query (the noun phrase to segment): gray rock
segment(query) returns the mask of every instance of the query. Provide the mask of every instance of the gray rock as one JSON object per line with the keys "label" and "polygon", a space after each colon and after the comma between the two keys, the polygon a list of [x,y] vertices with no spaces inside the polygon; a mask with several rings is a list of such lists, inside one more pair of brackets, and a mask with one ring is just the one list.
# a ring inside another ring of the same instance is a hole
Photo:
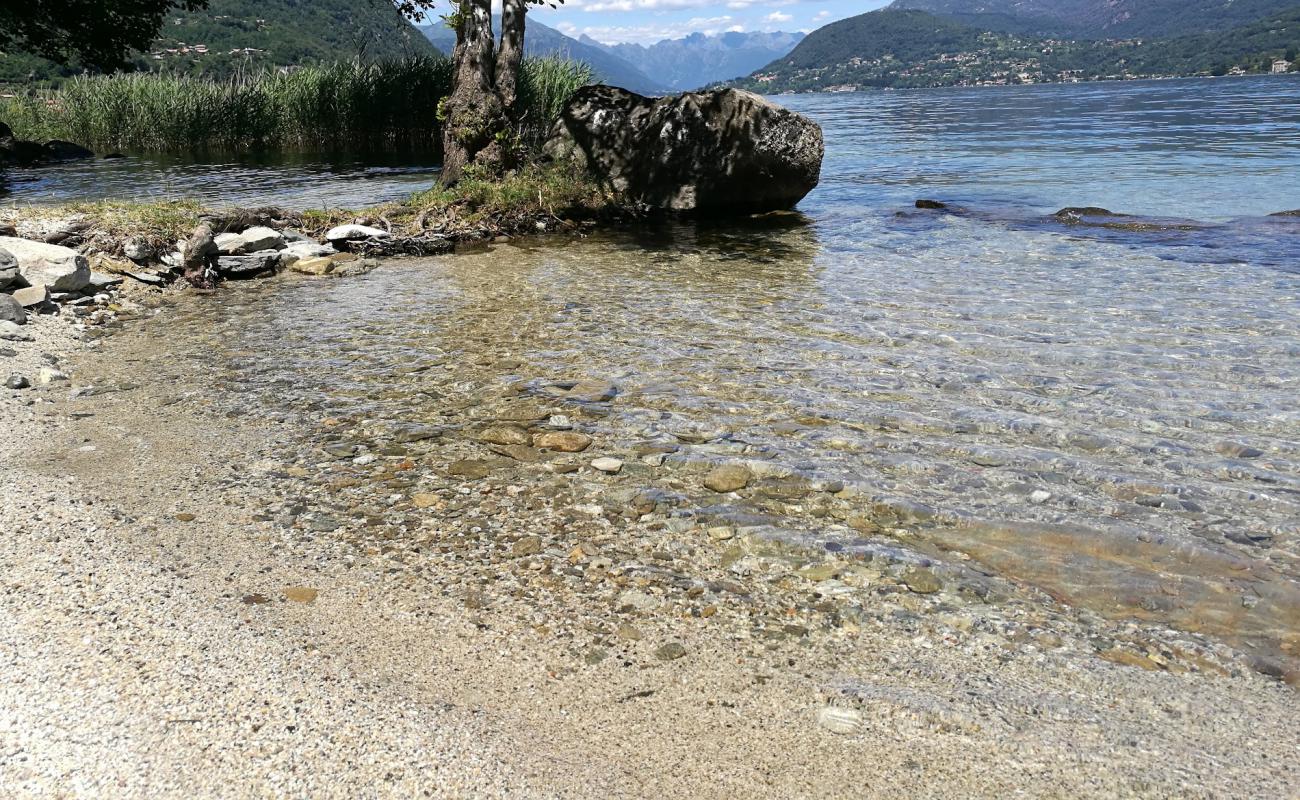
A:
{"label": "gray rock", "polygon": [[776,105],[758,95],[733,89],[690,93],[664,98],[648,98],[612,86],[589,86],[579,90],[564,109],[543,152],[557,161],[573,161],[607,180],[632,201],[667,210],[716,214],[759,212],[792,208],[818,184],[824,149],[821,128],[810,119]]}
{"label": "gray rock", "polygon": [[113,286],[119,285],[123,283],[123,278],[115,275],[97,272],[92,272],[89,287],[96,289],[104,289]]}
{"label": "gray rock", "polygon": [[0,289],[7,287],[17,280],[20,274],[18,262],[15,256],[6,250],[0,248]]}
{"label": "gray rock", "polygon": [[0,320],[4,320],[19,325],[24,325],[27,321],[27,316],[22,304],[12,296],[0,294]]}
{"label": "gray rock", "polygon": [[230,234],[222,234],[214,239],[222,255],[244,255],[258,253],[262,251],[283,249],[286,244],[283,236],[278,232],[268,227],[258,226],[248,229],[233,238]]}
{"label": "gray rock", "polygon": [[32,286],[46,285],[52,292],[77,292],[85,288],[90,283],[90,271],[89,264],[85,257],[70,248],[12,237],[0,237],[0,249],[6,250],[17,260],[21,276]]}
{"label": "gray rock", "polygon": [[595,469],[610,474],[616,474],[622,470],[624,462],[618,459],[610,457],[601,457],[593,460],[590,465]]}
{"label": "gray rock", "polygon": [[224,275],[238,277],[250,277],[265,272],[274,271],[278,268],[280,261],[280,253],[272,249],[244,255],[229,255],[220,257],[218,263],[218,271]]}
{"label": "gray rock", "polygon": [[0,340],[11,341],[19,341],[28,342],[33,341],[33,337],[25,333],[21,330],[20,326],[13,322],[6,320],[0,320]]}
{"label": "gray rock", "polygon": [[156,254],[154,248],[145,240],[138,238],[133,238],[126,241],[123,246],[123,254],[130,260],[136,262],[144,262],[153,258]]}
{"label": "gray rock", "polygon": [[49,159],[57,161],[86,159],[95,157],[93,151],[71,142],[60,140],[52,140],[45,143],[44,148]]}
{"label": "gray rock", "polygon": [[287,243],[286,252],[291,253],[301,259],[317,258],[329,256],[338,253],[336,249],[329,245],[324,245],[308,240],[295,240]]}
{"label": "gray rock", "polygon": [[752,476],[751,470],[742,465],[723,465],[709,472],[703,480],[705,487],[715,492],[722,493],[737,491],[746,488]]}
{"label": "gray rock", "polygon": [[31,384],[28,378],[22,375],[14,374],[9,376],[5,382],[5,388],[13,390],[17,390],[29,388]]}

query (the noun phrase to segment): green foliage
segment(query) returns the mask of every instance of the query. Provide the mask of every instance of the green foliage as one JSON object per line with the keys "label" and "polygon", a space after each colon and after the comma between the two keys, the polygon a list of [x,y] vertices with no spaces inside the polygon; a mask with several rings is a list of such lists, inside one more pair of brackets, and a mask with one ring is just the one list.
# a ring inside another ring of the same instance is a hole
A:
{"label": "green foliage", "polygon": [[1159,40],[1077,40],[1033,37],[981,30],[919,11],[885,9],[834,23],[809,35],[792,53],[734,85],[766,93],[825,90],[829,88],[916,87],[1224,74],[1233,71],[1266,72],[1273,58],[1300,44],[1300,7],[1229,31]]}
{"label": "green foliage", "polygon": [[177,10],[192,10],[206,5],[207,0],[60,0],[56,3],[37,0],[13,0],[0,5],[0,51],[16,50],[33,53],[60,62],[76,57],[86,64],[101,68],[113,68],[122,66],[129,51],[147,46],[168,13]]}
{"label": "green foliage", "polygon": [[[154,25],[127,62],[134,70],[203,76],[222,79],[257,73],[271,67],[291,67],[327,64],[346,60],[389,61],[414,56],[435,56],[438,51],[390,5],[378,0],[210,0],[207,10],[175,10],[163,19],[161,29]],[[81,71],[78,66],[66,67],[19,52],[0,58],[0,82],[57,82]],[[22,56],[23,65],[6,63],[14,56]],[[99,17],[91,11],[86,18],[99,22]]]}
{"label": "green foliage", "polygon": [[[400,61],[335,63],[290,71],[268,70],[242,77],[219,80],[155,73],[132,73],[71,78],[57,91],[43,95],[0,98],[0,115],[20,137],[38,140],[66,139],[99,149],[156,152],[224,151],[262,149],[322,151],[396,149],[436,150],[440,141],[439,103],[450,91],[451,67],[444,57],[418,57]],[[554,59],[526,60],[522,68],[524,119],[521,139],[535,144],[572,93],[585,83],[589,74],[582,64]]]}

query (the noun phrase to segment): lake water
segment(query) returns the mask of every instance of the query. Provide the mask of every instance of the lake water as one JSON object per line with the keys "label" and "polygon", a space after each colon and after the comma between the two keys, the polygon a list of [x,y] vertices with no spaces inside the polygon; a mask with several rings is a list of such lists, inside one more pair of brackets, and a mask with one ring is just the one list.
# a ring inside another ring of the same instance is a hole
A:
{"label": "lake water", "polygon": [[[308,449],[345,429],[355,442],[380,450],[402,424],[437,424],[466,435],[520,397],[562,411],[599,443],[586,455],[615,454],[631,465],[609,488],[652,488],[672,498],[670,518],[707,525],[725,521],[787,541],[854,552],[892,569],[928,562],[944,577],[982,571],[1013,578],[1101,614],[1205,632],[1296,670],[1300,648],[1300,219],[1261,215],[1300,207],[1300,81],[1283,78],[902,92],[781,98],[824,123],[828,149],[823,185],[802,205],[806,223],[665,226],[560,243],[514,243],[452,257],[395,262],[357,279],[234,286],[213,303],[200,298],[112,342],[135,355],[118,362],[248,413],[294,423]],[[1124,229],[1066,226],[1043,215],[1067,204],[1213,222],[1213,227]],[[725,460],[749,462],[760,478],[743,494],[718,497],[681,476]],[[563,390],[582,378],[614,383],[619,395],[610,403],[568,403]],[[918,196],[964,206],[961,214],[916,211]],[[525,484],[538,464],[499,467],[509,482]],[[326,416],[348,422],[325,433],[318,422]]]}

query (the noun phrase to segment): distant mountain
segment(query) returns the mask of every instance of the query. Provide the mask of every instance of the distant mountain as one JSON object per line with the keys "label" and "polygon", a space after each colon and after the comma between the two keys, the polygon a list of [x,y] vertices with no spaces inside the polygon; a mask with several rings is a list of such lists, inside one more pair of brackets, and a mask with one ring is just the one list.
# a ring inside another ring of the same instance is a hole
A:
{"label": "distant mountain", "polygon": [[1145,37],[1168,37],[1231,29],[1297,7],[1297,0],[895,0],[889,8],[921,10],[982,29],[1015,33],[1053,34],[1075,38],[1110,39]]}
{"label": "distant mountain", "polygon": [[[603,48],[583,43],[530,18],[526,24],[525,51],[528,56],[558,55],[585,62],[591,66],[598,79],[606,83],[644,94],[662,94],[670,91],[666,83],[650,78],[635,66]],[[438,50],[450,54],[455,45],[455,33],[443,24],[427,25],[419,29]],[[495,21],[494,30],[500,31],[499,19]]]}
{"label": "distant mountain", "polygon": [[[133,60],[137,68],[225,76],[238,71],[273,66],[290,66],[361,58],[375,60],[434,54],[435,50],[391,4],[337,0],[212,0],[205,11],[176,11],[168,16],[150,52],[138,54]],[[56,79],[81,72],[77,66],[61,66],[29,54],[7,53],[0,60],[0,82],[16,83]]]}
{"label": "distant mountain", "polygon": [[755,70],[789,53],[804,37],[803,33],[729,32],[712,36],[696,33],[680,39],[664,40],[649,46],[629,43],[606,45],[584,36],[579,41],[587,45],[603,49],[620,57],[675,90],[681,91],[695,89],[716,82],[750,74]]}
{"label": "distant mountain", "polygon": [[1275,61],[1283,68],[1300,69],[1296,56],[1300,46],[1300,5],[1225,31],[1191,34],[1163,39],[1076,39],[988,30],[920,11],[887,8],[835,22],[808,35],[791,53],[732,85],[765,93],[849,90],[873,87],[921,87],[1029,83],[1273,71]]}

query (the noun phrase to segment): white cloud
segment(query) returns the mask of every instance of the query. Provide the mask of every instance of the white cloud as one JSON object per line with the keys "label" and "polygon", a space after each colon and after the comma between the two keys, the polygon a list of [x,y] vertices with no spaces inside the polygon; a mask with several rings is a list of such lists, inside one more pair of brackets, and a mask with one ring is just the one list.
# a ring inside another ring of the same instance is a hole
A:
{"label": "white cloud", "polygon": [[773,12],[764,18],[764,21],[772,23],[782,24],[790,21],[794,18],[792,15],[780,12]]}

